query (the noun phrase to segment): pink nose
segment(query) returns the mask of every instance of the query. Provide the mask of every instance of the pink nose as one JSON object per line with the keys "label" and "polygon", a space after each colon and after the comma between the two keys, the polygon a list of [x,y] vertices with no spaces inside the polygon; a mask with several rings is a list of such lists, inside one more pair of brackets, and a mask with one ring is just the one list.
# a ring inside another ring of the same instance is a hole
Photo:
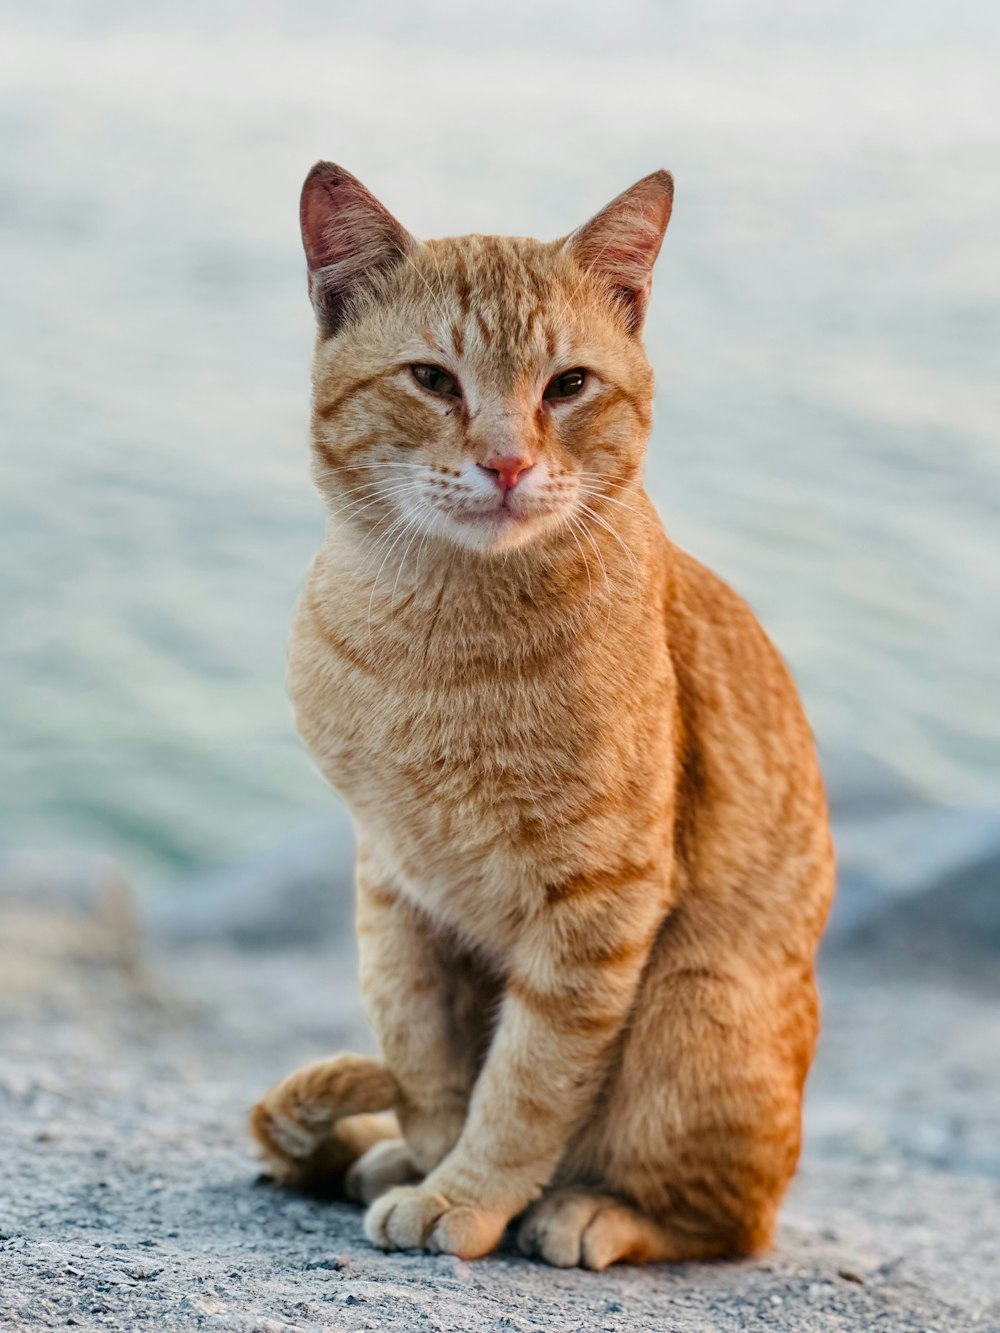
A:
{"label": "pink nose", "polygon": [[504,494],[513,489],[522,475],[534,466],[533,460],[526,457],[516,456],[494,456],[477,465],[491,475]]}

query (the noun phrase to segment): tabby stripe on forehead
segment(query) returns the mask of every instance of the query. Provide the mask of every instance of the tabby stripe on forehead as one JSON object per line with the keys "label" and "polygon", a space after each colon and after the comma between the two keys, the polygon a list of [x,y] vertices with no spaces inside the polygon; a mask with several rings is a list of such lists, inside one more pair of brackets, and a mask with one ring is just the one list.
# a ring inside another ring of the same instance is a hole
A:
{"label": "tabby stripe on forehead", "polygon": [[460,313],[463,319],[468,319],[472,309],[472,288],[469,273],[464,256],[460,255],[455,258],[455,267],[453,291],[458,303]]}
{"label": "tabby stripe on forehead", "polygon": [[543,310],[543,303],[537,302],[528,313],[525,319],[523,336],[526,343],[530,340],[534,332],[535,326],[540,318]]}

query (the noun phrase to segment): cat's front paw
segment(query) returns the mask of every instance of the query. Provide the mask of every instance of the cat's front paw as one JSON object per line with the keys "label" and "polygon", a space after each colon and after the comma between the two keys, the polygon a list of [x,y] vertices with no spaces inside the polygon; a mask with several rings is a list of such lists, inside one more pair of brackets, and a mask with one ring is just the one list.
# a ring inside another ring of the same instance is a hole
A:
{"label": "cat's front paw", "polygon": [[373,1244],[388,1250],[422,1248],[434,1253],[449,1253],[464,1259],[478,1258],[490,1252],[500,1240],[508,1220],[505,1215],[466,1204],[454,1204],[443,1195],[423,1186],[402,1186],[391,1190],[376,1201],[367,1212],[364,1225],[367,1237]]}

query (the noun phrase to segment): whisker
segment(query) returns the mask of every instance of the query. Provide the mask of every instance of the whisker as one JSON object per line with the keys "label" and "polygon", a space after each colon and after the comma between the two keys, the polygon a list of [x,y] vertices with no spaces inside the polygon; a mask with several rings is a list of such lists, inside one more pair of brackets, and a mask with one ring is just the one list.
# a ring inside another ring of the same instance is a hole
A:
{"label": "whisker", "polygon": [[422,529],[422,524],[414,523],[414,531],[400,557],[399,564],[390,599],[389,611],[391,616],[393,612],[396,594],[400,578],[406,563],[407,556],[415,540],[420,536]]}
{"label": "whisker", "polygon": [[588,617],[593,610],[593,585],[590,570],[589,561],[577,535],[577,522],[570,518],[569,527],[575,543],[577,546],[587,574],[588,584]]}
{"label": "whisker", "polygon": [[[405,537],[409,527],[413,525],[413,519],[405,514],[402,518],[403,525],[401,530],[387,550],[373,580],[368,609],[368,619],[367,623],[369,642],[373,647],[371,618],[379,579],[386,563],[401,540]],[[390,615],[392,609],[390,602]]]}
{"label": "whisker", "polygon": [[402,475],[414,472],[424,472],[428,470],[420,463],[392,463],[373,463],[357,464],[352,467],[333,468],[329,467],[313,467],[312,472],[314,477],[339,477],[347,473],[351,475],[361,472],[398,472]]}
{"label": "whisker", "polygon": [[343,488],[345,497],[360,496],[378,492],[389,493],[401,487],[409,489],[417,489],[419,482],[413,478],[405,477],[392,478],[379,477],[368,479],[356,486]]}
{"label": "whisker", "polygon": [[359,573],[361,578],[365,578],[381,555],[390,539],[400,526],[405,525],[408,520],[407,516],[397,513],[394,517],[389,516],[377,525],[369,537],[371,545],[366,559]]}
{"label": "whisker", "polygon": [[380,478],[368,481],[359,486],[346,488],[343,498],[339,503],[352,503],[352,496],[362,500],[371,495],[386,495],[393,494],[401,490],[415,490],[419,488],[419,483],[410,478],[387,479]]}
{"label": "whisker", "polygon": [[442,299],[446,299],[443,275],[439,265],[436,253],[430,245],[427,249],[433,263],[437,277],[438,290]]}
{"label": "whisker", "polygon": [[448,562],[444,568],[439,589],[430,616],[430,620],[423,646],[422,661],[423,666],[426,667],[428,662],[433,634],[439,619],[446,592],[455,566],[453,562]]}
{"label": "whisker", "polygon": [[326,464],[316,468],[318,472],[331,475],[342,472],[352,472],[364,470],[376,470],[385,468],[418,469],[426,466],[420,462],[403,459],[394,459],[392,460],[378,460],[368,463],[333,465]]}
{"label": "whisker", "polygon": [[369,498],[362,497],[358,500],[346,501],[338,505],[330,506],[331,512],[338,517],[347,518],[356,518],[362,513],[383,501],[397,503],[408,494],[419,493],[417,485],[411,481],[392,487],[381,488]]}
{"label": "whisker", "polygon": [[374,549],[369,553],[369,557],[362,569],[362,573],[367,575],[380,557],[385,541],[396,532],[397,528],[408,521],[409,516],[398,509],[388,515],[382,524],[383,529],[380,533],[377,526],[369,541],[374,537]]}
{"label": "whisker", "polygon": [[581,530],[591,546],[601,568],[604,581],[607,606],[607,611],[604,630],[601,641],[603,646],[610,626],[613,596],[608,570],[599,546],[580,520],[576,520],[580,525]]}
{"label": "whisker", "polygon": [[648,521],[649,516],[641,511],[596,488],[591,488],[580,486],[580,493],[586,495],[614,504],[635,514],[644,521]]}
{"label": "whisker", "polygon": [[586,504],[580,504],[581,511],[585,513],[607,531],[622,548],[630,561],[637,579],[641,577],[641,570],[631,549],[613,527],[607,523]]}
{"label": "whisker", "polygon": [[443,323],[447,324],[447,314],[442,303],[443,293],[439,295],[434,292],[427,280],[418,267],[411,255],[407,252],[404,256],[407,262],[420,279],[435,306],[438,315]]}
{"label": "whisker", "polygon": [[416,563],[415,580],[419,585],[420,579],[420,572],[422,553],[428,537],[432,534],[434,527],[432,516],[429,514],[424,518],[423,529],[423,536],[417,552]]}
{"label": "whisker", "polygon": [[592,480],[606,480],[623,490],[632,485],[635,479],[625,479],[617,474],[595,472],[587,470],[583,470],[580,474],[581,479]]}
{"label": "whisker", "polygon": [[561,308],[558,320],[560,323],[584,284],[592,269],[596,267],[597,263],[603,256],[611,244],[611,235],[595,256],[589,258],[583,269],[579,282]]}

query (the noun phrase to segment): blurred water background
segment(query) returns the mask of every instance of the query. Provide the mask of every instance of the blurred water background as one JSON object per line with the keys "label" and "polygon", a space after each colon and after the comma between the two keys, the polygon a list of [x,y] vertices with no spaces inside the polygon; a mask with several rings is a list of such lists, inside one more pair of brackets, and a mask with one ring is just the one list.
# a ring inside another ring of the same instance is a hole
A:
{"label": "blurred water background", "polygon": [[295,736],[282,678],[293,599],[321,533],[322,514],[307,475],[308,368],[312,331],[295,215],[301,178],[317,157],[333,158],[359,175],[418,236],[490,230],[548,237],[568,231],[641,174],[666,165],[677,175],[676,211],[659,266],[647,340],[660,385],[647,481],[670,532],[747,596],[793,666],[829,769],[866,775],[854,795],[866,814],[880,807],[880,782],[927,805],[987,811],[1000,801],[1000,245],[1000,7],[977,0],[948,5],[827,0],[791,5],[727,2],[452,5],[278,3],[60,4],[20,0],[5,5],[0,48],[0,542],[0,842],[110,851],[142,886],[167,886],[268,849],[330,819],[333,802]]}

